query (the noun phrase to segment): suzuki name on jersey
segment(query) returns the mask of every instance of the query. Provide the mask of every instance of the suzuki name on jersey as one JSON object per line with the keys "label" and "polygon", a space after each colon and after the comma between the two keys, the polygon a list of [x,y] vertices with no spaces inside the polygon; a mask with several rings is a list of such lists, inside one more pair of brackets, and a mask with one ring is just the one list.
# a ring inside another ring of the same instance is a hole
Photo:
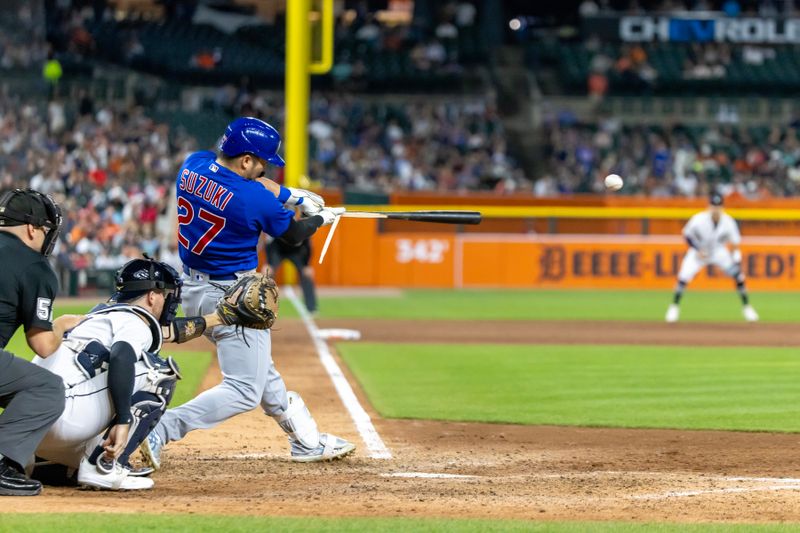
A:
{"label": "suzuki name on jersey", "polygon": [[179,184],[180,190],[185,191],[189,194],[192,194],[204,200],[220,210],[224,210],[227,205],[235,194],[213,180],[184,168],[181,174]]}

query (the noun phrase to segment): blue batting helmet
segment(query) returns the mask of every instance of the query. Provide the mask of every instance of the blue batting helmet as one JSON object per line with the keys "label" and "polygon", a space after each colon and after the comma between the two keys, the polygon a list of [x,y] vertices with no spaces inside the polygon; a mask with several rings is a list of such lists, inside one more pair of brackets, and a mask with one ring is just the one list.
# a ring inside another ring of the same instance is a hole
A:
{"label": "blue batting helmet", "polygon": [[226,156],[233,157],[247,153],[252,154],[276,166],[283,167],[285,163],[282,157],[277,153],[281,142],[281,136],[275,128],[262,120],[252,117],[241,117],[230,123],[227,128],[219,143],[219,148]]}

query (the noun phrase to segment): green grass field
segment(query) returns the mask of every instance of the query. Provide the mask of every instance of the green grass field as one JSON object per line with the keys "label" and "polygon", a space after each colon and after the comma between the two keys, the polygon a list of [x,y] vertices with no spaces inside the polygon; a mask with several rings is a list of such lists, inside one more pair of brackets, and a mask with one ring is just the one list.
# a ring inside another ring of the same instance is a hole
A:
{"label": "green grass field", "polygon": [[[672,346],[540,345],[372,344],[342,342],[336,346],[380,413],[385,417],[541,424],[665,428],[800,431],[800,422],[793,407],[800,392],[800,353],[794,348],[699,348]],[[663,291],[482,291],[410,290],[397,297],[325,298],[322,302],[323,316],[424,319],[437,318],[530,320],[532,329],[541,319],[630,320],[661,320],[671,295]],[[730,292],[688,292],[684,298],[682,321],[710,320],[742,322],[737,294]],[[792,293],[760,293],[751,298],[764,319],[783,322],[800,322],[800,295]]]}
{"label": "green grass field", "polygon": [[[662,321],[671,299],[670,291],[552,290],[419,290],[406,290],[396,297],[328,297],[321,299],[320,309],[322,318],[362,318],[463,320],[599,320]],[[683,299],[681,320],[690,321],[742,321],[741,304],[735,291],[713,292],[688,290]],[[763,322],[800,322],[800,294],[783,292],[767,292],[754,294],[751,301],[761,316]]]}
{"label": "green grass field", "polygon": [[224,531],[228,533],[249,533],[255,531],[303,532],[308,531],[335,532],[492,532],[521,531],[563,533],[650,532],[661,533],[684,532],[715,532],[779,533],[797,530],[792,524],[771,524],[767,525],[745,524],[642,524],[611,522],[538,522],[503,520],[479,520],[348,518],[343,519],[274,517],[189,515],[141,515],[115,514],[112,519],[108,514],[88,514],[0,514],[0,532],[31,533],[56,530],[60,533],[76,533],[107,532],[110,527],[130,533],[157,531],[161,533],[182,532],[198,533]]}
{"label": "green grass field", "polygon": [[496,345],[341,343],[336,347],[365,389],[372,404],[384,417],[468,421],[591,426],[745,430],[800,431],[795,401],[800,395],[800,354],[793,348],[708,348],[656,346],[538,345]]}

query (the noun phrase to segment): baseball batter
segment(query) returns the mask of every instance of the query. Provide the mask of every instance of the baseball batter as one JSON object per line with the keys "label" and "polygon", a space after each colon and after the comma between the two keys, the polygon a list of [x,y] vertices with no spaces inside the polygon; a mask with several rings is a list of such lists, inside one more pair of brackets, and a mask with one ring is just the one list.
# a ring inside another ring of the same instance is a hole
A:
{"label": "baseball batter", "polygon": [[723,211],[723,197],[718,194],[712,194],[708,210],[694,215],[683,228],[683,235],[689,246],[680,267],[673,302],[668,309],[665,318],[667,322],[675,322],[679,319],[680,311],[679,304],[685,288],[702,268],[708,265],[714,265],[735,280],[737,289],[742,301],[744,319],[750,322],[758,321],[758,314],[750,304],[745,284],[745,277],[741,267],[742,256],[739,248],[741,237],[737,224],[734,219]]}
{"label": "baseball batter", "polygon": [[[278,153],[281,137],[273,127],[258,118],[242,117],[229,124],[219,143],[219,154],[203,151],[192,154],[184,161],[176,180],[179,232],[179,253],[183,264],[184,310],[189,315],[210,313],[226,287],[236,282],[237,278],[256,269],[258,264],[257,247],[261,232],[293,244],[299,244],[322,226],[331,224],[344,208],[325,208],[321,197],[307,191],[282,187],[263,177],[268,164],[283,166],[284,162]],[[334,459],[351,453],[356,447],[346,440],[318,431],[316,423],[297,392],[289,392],[271,357],[271,339],[269,330],[239,329],[232,327],[217,327],[207,335],[216,345],[223,378],[221,383],[179,407],[168,410],[142,447],[143,457],[154,468],[159,469],[163,444],[181,439],[192,430],[213,427],[231,417],[259,406],[288,434],[293,461],[307,462]],[[283,206],[300,208],[308,217],[298,221],[293,219],[293,212]]]}

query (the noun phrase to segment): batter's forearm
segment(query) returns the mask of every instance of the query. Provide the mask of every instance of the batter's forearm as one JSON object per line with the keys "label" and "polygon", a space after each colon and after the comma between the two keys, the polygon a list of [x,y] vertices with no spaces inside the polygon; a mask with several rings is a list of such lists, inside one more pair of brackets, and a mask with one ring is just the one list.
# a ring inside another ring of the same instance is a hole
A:
{"label": "batter's forearm", "polygon": [[325,222],[321,215],[315,215],[310,217],[299,220],[300,221],[291,220],[288,229],[282,234],[278,238],[290,245],[297,245],[312,236]]}

